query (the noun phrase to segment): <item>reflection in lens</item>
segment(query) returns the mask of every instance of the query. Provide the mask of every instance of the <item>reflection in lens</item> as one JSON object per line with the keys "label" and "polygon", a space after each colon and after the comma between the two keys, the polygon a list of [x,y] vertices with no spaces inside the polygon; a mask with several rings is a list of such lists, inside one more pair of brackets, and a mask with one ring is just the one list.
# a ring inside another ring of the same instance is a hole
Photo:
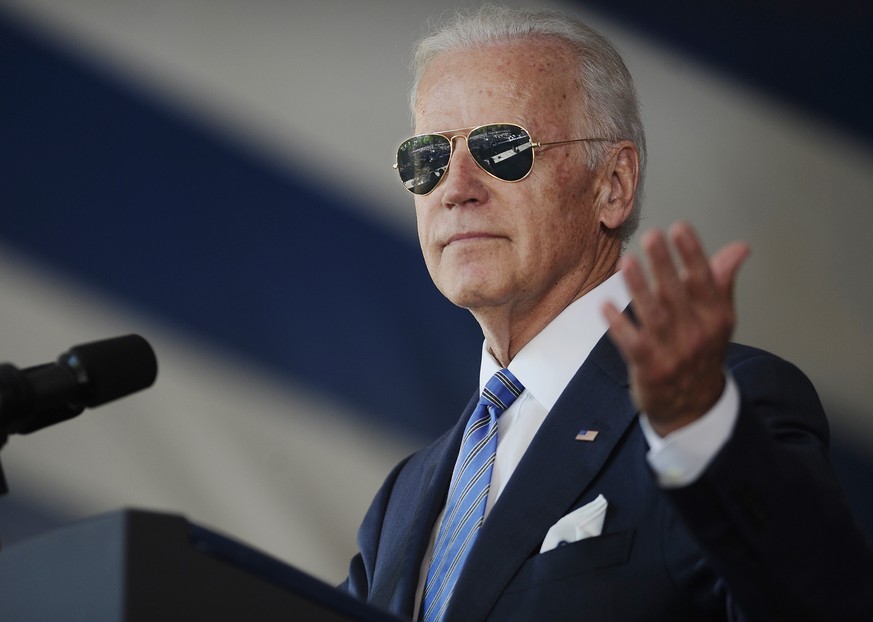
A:
{"label": "reflection in lens", "polygon": [[397,168],[404,186],[416,194],[428,194],[438,183],[448,167],[451,153],[451,146],[449,140],[443,136],[432,134],[413,137],[402,143],[398,150],[397,157]]}
{"label": "reflection in lens", "polygon": [[530,172],[533,162],[533,154],[531,138],[523,128],[509,124],[501,124],[484,126],[473,131],[469,136],[467,142],[471,154],[484,170],[497,177],[506,181],[516,181],[522,179]]}

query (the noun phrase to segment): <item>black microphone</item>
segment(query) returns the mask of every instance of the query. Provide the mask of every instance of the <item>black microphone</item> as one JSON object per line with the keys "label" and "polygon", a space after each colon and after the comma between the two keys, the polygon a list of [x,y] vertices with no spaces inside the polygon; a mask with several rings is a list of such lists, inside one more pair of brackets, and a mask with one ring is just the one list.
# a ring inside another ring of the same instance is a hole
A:
{"label": "black microphone", "polygon": [[21,370],[8,363],[0,364],[0,439],[11,433],[26,434],[79,415],[86,407],[95,407],[151,386],[157,377],[157,360],[149,343],[140,335],[127,335],[75,346],[58,358],[57,362],[31,367]]}

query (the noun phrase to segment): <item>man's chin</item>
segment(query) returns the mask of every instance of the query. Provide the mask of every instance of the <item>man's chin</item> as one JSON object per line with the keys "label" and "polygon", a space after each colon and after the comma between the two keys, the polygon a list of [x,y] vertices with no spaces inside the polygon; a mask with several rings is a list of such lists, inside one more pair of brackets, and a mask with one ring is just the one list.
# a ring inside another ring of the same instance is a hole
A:
{"label": "man's chin", "polygon": [[497,291],[485,284],[484,286],[472,287],[456,287],[452,288],[448,291],[442,290],[444,296],[450,301],[457,306],[468,310],[475,314],[478,311],[483,311],[501,306],[506,303],[506,296],[504,292]]}
{"label": "man's chin", "polygon": [[456,262],[456,258],[443,255],[442,260],[435,270],[431,271],[431,275],[440,292],[455,305],[473,311],[477,308],[503,304],[511,296],[515,279],[512,273],[505,265],[490,258],[474,261],[468,259]]}

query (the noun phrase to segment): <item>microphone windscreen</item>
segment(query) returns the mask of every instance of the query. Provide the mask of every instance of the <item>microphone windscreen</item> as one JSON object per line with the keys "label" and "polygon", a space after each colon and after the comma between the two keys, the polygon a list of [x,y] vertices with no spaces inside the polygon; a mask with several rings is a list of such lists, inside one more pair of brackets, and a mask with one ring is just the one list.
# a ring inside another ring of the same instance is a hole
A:
{"label": "microphone windscreen", "polygon": [[146,388],[153,384],[157,375],[157,361],[153,350],[148,342],[141,336],[133,334],[75,346],[59,358],[59,363],[67,365],[76,373],[80,386],[87,387],[82,403],[88,407],[94,407]]}

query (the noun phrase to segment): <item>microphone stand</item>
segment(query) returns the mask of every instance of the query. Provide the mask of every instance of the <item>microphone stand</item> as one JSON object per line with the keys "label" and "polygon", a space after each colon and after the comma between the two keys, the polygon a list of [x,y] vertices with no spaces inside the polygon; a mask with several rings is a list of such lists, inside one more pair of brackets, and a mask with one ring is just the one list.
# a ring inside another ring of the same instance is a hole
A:
{"label": "microphone stand", "polygon": [[[74,417],[84,410],[83,406],[76,404],[65,404],[52,409],[48,412],[40,412],[39,416],[21,417],[5,417],[3,407],[5,403],[3,398],[10,395],[6,390],[9,386],[10,372],[18,373],[15,367],[4,363],[0,368],[0,451],[4,447],[8,439],[9,434],[15,433],[20,434],[28,434],[48,425]],[[9,493],[8,485],[3,468],[0,461],[0,497]],[[2,538],[0,538],[0,549],[2,549]]]}
{"label": "microphone stand", "polygon": [[[6,495],[9,491],[2,465],[2,461],[0,461],[0,496]],[[0,448],[2,448],[5,444],[7,436],[5,433],[0,436]]]}
{"label": "microphone stand", "polygon": [[[2,465],[2,461],[0,461],[0,496],[6,495],[9,491]],[[0,450],[4,446],[8,438],[8,434],[4,430],[0,432]],[[2,538],[0,538],[0,549],[2,549]]]}

